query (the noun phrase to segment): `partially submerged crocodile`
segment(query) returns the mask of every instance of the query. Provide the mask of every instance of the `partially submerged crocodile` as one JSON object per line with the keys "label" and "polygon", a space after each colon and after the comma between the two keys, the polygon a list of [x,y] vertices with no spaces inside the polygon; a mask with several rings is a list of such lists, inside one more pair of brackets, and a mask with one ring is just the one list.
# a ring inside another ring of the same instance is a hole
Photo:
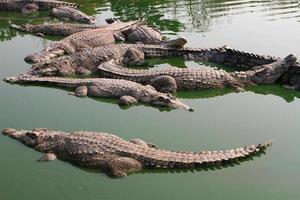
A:
{"label": "partially submerged crocodile", "polygon": [[15,77],[8,77],[3,80],[10,83],[24,83],[47,84],[59,86],[65,88],[75,89],[75,95],[79,97],[83,97],[87,96],[96,97],[119,98],[120,105],[130,105],[139,102],[156,106],[161,106],[170,108],[175,109],[182,109],[190,111],[193,111],[193,109],[183,103],[174,96],[170,94],[162,93],[155,90],[155,88],[149,85],[144,86],[138,83],[133,82],[124,80],[120,80],[101,78],[95,78],[81,79],[71,78],[49,77],[39,77],[33,76],[29,73],[25,73]]}
{"label": "partially submerged crocodile", "polygon": [[67,6],[60,6],[62,7],[53,8],[50,13],[50,16],[53,16],[62,19],[68,19],[76,21],[83,23],[94,24],[96,23],[95,19],[93,17],[89,16],[81,11],[78,10],[74,8]]}
{"label": "partially submerged crocodile", "polygon": [[134,26],[138,25],[141,21],[131,21],[129,22],[117,22],[113,23],[113,25],[106,28],[98,28],[84,31],[76,33],[65,38],[59,41],[53,42],[43,50],[41,52],[32,54],[26,57],[24,61],[31,62],[44,62],[48,61],[52,58],[65,54],[71,54],[86,48],[92,48],[110,44],[114,43],[116,39],[121,40],[125,39],[121,36],[121,32],[130,29]]}
{"label": "partially submerged crocodile", "polygon": [[227,163],[234,163],[244,158],[248,158],[256,155],[263,151],[273,143],[269,140],[264,143],[255,145],[248,145],[244,147],[229,150],[221,151],[184,152],[180,151],[171,151],[160,149],[139,139],[135,139],[127,141],[115,135],[98,132],[86,132],[82,131],[70,133],[59,131],[55,131],[41,128],[30,130],[17,130],[10,128],[6,128],[2,133],[27,145],[45,154],[38,160],[44,162],[54,160],[57,158],[78,164],[82,166],[102,169],[108,175],[114,177],[124,177],[131,173],[139,171],[146,168],[181,169],[189,169],[200,168],[206,166],[212,166]]}
{"label": "partially submerged crocodile", "polygon": [[102,25],[81,24],[67,23],[54,23],[52,24],[46,23],[44,24],[36,24],[38,25],[32,24],[27,24],[21,25],[11,24],[10,27],[17,30],[30,33],[47,35],[64,36],[68,36],[73,34],[76,33],[92,29],[100,28],[107,29],[114,26],[114,24]]}
{"label": "partially submerged crocodile", "polygon": [[219,70],[210,68],[180,68],[172,67],[156,70],[144,70],[128,69],[118,65],[113,60],[102,64],[98,68],[104,77],[111,78],[123,79],[145,84],[150,84],[153,79],[166,75],[174,78],[177,84],[177,88],[183,90],[218,88],[228,86],[235,88],[243,87],[254,84],[271,84],[278,80],[290,67],[296,63],[297,58],[292,54],[282,59],[280,59],[272,63],[256,67],[250,70],[244,71],[227,72],[223,70]]}
{"label": "partially submerged crocodile", "polygon": [[[37,64],[32,67],[37,74],[52,75],[67,75],[75,73],[82,74],[96,71],[99,65],[112,59],[116,60],[120,59],[124,60],[128,60],[128,52],[134,58],[139,57],[137,60],[129,59],[134,61],[134,63],[143,62],[144,57],[148,58],[155,57],[182,57],[189,59],[200,61],[206,61],[245,67],[252,67],[271,63],[277,61],[279,58],[270,57],[247,53],[226,47],[214,48],[178,48],[170,47],[170,45],[157,45],[135,44],[116,44],[86,49],[79,52],[53,59],[48,63]],[[176,43],[186,42],[186,40],[182,38],[178,38]]]}
{"label": "partially submerged crocodile", "polygon": [[74,7],[78,7],[79,6],[74,3],[71,3],[62,1],[50,0],[0,0],[0,11],[23,11],[21,12],[27,13],[34,12],[38,10],[49,10],[62,6]]}

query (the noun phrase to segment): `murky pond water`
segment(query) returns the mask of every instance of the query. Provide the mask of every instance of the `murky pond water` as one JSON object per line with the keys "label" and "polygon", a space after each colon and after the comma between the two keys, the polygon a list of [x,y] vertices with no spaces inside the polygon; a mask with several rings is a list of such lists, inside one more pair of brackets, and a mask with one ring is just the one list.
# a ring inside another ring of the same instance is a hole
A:
{"label": "murky pond water", "polygon": [[[119,108],[115,101],[104,99],[77,98],[67,95],[66,91],[58,89],[32,86],[25,87],[7,84],[0,81],[0,129],[7,127],[28,129],[36,127],[43,127],[68,131],[81,130],[101,131],[114,133],[126,139],[137,137],[156,143],[159,147],[176,150],[209,150],[229,148],[270,139],[275,141],[274,145],[262,156],[239,165],[218,170],[177,172],[145,171],[120,180],[110,179],[100,172],[86,170],[58,160],[48,163],[36,163],[41,154],[1,135],[0,140],[0,200],[28,199],[104,199],[108,200],[141,199],[249,199],[300,199],[299,185],[300,107],[300,93],[284,89],[277,85],[253,87],[246,92],[237,94],[227,89],[192,92],[183,92],[176,94],[186,103],[194,107],[196,111],[192,113],[181,111],[166,111],[141,105],[124,110]],[[97,16],[97,21],[103,24],[105,18],[116,16],[126,20],[144,17],[148,22],[157,26],[169,37],[183,36],[189,41],[187,46],[196,47],[213,47],[227,44],[234,48],[252,52],[283,57],[291,52],[300,55],[300,10],[299,1],[291,0],[240,0],[156,1],[97,1],[77,0],[84,11]],[[50,20],[44,12],[34,16],[26,16],[16,13],[0,13],[0,78],[19,73],[31,67],[22,60],[27,54],[40,50],[48,41],[34,36],[18,33],[8,28],[9,22],[19,23],[46,22]],[[166,65],[187,66],[202,66],[198,63],[183,61],[179,59],[152,60],[161,67]]]}

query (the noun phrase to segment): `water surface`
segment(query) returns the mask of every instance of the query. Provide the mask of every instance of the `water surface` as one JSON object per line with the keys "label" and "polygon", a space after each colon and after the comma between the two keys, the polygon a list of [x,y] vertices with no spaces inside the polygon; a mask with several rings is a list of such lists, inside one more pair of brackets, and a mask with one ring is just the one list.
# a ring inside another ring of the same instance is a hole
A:
{"label": "water surface", "polygon": [[[127,139],[138,137],[156,144],[162,148],[176,150],[212,150],[229,148],[270,139],[274,140],[274,145],[262,156],[236,166],[219,170],[178,172],[144,171],[120,180],[110,179],[100,172],[82,169],[58,160],[48,163],[36,163],[41,154],[1,135],[0,140],[0,199],[10,200],[25,199],[105,199],[109,200],[186,199],[210,199],[214,200],[229,199],[262,199],[266,200],[299,199],[299,176],[300,116],[300,93],[284,89],[277,85],[250,87],[247,92],[235,94],[229,89],[222,89],[192,92],[179,92],[177,95],[181,100],[195,108],[195,112],[191,113],[178,110],[168,111],[142,105],[126,109],[120,109],[115,100],[70,97],[65,90],[33,86],[18,86],[0,82],[0,129],[7,127],[28,129],[42,127],[67,131],[86,130],[110,132]],[[77,0],[85,12],[96,16],[98,23],[104,23],[104,18],[113,17],[128,20],[143,17],[151,24],[159,27],[170,38],[181,36],[187,38],[188,42],[187,46],[196,47],[213,47],[227,45],[241,50],[283,57],[291,53],[300,54],[299,38],[300,26],[299,2],[290,0],[245,0],[151,1],[113,1]],[[34,23],[56,21],[47,17],[46,13],[30,16],[9,12],[0,14],[0,41],[1,78],[22,72],[31,67],[22,60],[28,54],[42,49],[49,41],[34,36],[16,32],[9,29],[9,23]],[[159,67],[174,65],[182,67],[203,67],[202,63],[188,62],[178,59],[149,60]]]}

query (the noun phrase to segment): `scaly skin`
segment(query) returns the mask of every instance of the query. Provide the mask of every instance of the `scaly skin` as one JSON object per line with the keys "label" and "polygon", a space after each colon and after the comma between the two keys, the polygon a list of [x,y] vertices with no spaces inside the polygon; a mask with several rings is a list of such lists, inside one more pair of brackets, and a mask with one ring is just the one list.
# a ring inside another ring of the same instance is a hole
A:
{"label": "scaly skin", "polygon": [[114,44],[116,38],[121,39],[116,36],[123,31],[124,31],[133,27],[140,23],[139,21],[133,21],[129,22],[116,22],[106,28],[98,28],[84,31],[76,33],[65,38],[59,41],[53,42],[43,50],[41,52],[32,54],[26,57],[24,61],[31,62],[46,62],[50,60],[55,57],[65,54],[71,54],[79,51],[86,48],[92,48],[110,44]]}
{"label": "scaly skin", "polygon": [[89,16],[82,12],[74,8],[66,6],[60,6],[62,7],[53,8],[50,13],[50,15],[61,19],[68,19],[84,23],[93,24],[97,23],[96,22],[94,18],[90,16]]}
{"label": "scaly skin", "polygon": [[132,98],[128,100],[128,105],[133,103],[131,99],[134,99],[139,102],[156,106],[160,106],[167,107],[173,109],[182,109],[190,111],[193,111],[193,109],[183,103],[174,96],[170,94],[167,94],[156,91],[153,87],[149,85],[145,86],[134,82],[124,80],[120,80],[101,78],[77,79],[70,78],[50,77],[36,77],[28,73],[13,77],[8,77],[3,80],[10,83],[24,83],[47,84],[59,86],[64,88],[68,88],[75,89],[75,95],[79,97],[89,96],[96,97],[118,98],[118,99],[122,98],[121,104],[124,105],[124,100],[129,99],[121,97],[128,96]]}
{"label": "scaly skin", "polygon": [[154,28],[153,28],[146,26],[140,26],[135,29],[136,30],[129,31],[126,35],[126,40],[130,43],[136,43],[142,41],[143,41],[144,44],[162,44],[164,41],[163,37],[160,31]]}
{"label": "scaly skin", "polygon": [[[52,75],[60,75],[62,76],[77,73],[79,68],[83,68],[92,72],[97,70],[99,65],[112,59],[116,60],[120,59],[124,59],[126,52],[135,50],[143,54],[140,58],[140,62],[144,57],[148,58],[155,57],[182,57],[189,59],[200,61],[207,61],[222,64],[228,64],[238,66],[247,67],[260,66],[258,65],[268,64],[277,61],[279,58],[270,57],[247,53],[226,47],[214,48],[173,48],[166,45],[156,45],[134,44],[117,44],[115,45],[110,45],[94,48],[86,49],[76,53],[58,58],[52,60],[47,63],[36,64],[33,68],[37,74]],[[181,38],[178,39],[180,42]],[[50,58],[45,59],[50,60]]]}
{"label": "scaly skin", "polygon": [[98,68],[103,76],[107,78],[112,78],[128,80],[144,84],[150,84],[152,80],[158,77],[166,75],[174,78],[177,84],[177,88],[183,90],[218,88],[228,86],[236,88],[238,87],[242,87],[254,84],[271,84],[278,80],[289,68],[290,66],[294,65],[296,61],[296,56],[290,55],[285,58],[281,60],[281,59],[270,64],[259,66],[251,70],[240,72],[233,72],[229,73],[223,70],[210,69],[204,68],[179,68],[173,67],[156,70],[142,70],[128,69],[116,64],[117,62],[111,61],[101,64]]}
{"label": "scaly skin", "polygon": [[53,58],[63,54],[70,54],[79,51],[83,49],[92,48],[98,47],[114,43],[116,39],[117,40],[146,44],[159,44],[170,47],[175,48],[182,48],[187,41],[183,38],[172,40],[167,41],[162,39],[162,35],[155,29],[151,27],[142,26],[140,21],[124,23],[116,21],[112,24],[106,26],[108,27],[100,27],[93,30],[87,30],[83,32],[77,33],[57,42],[54,42],[41,52],[30,55],[25,58],[25,61],[32,62],[40,62],[44,63],[47,62]]}
{"label": "scaly skin", "polygon": [[30,24],[21,25],[11,24],[10,27],[17,30],[25,32],[33,33],[37,34],[37,33],[45,35],[65,36],[68,36],[73,34],[76,33],[92,29],[100,28],[109,29],[107,28],[111,25],[101,25],[103,26],[95,25],[82,24],[62,23],[47,24],[39,24],[38,25]]}
{"label": "scaly skin", "polygon": [[298,63],[290,67],[290,68],[282,77],[280,81],[281,81],[282,86],[286,88],[295,90],[300,91],[300,64]]}
{"label": "scaly skin", "polygon": [[245,158],[252,157],[258,153],[262,152],[273,143],[270,141],[256,145],[250,145],[240,148],[230,150],[220,151],[187,152],[177,151],[171,151],[155,148],[155,146],[149,144],[139,139],[134,139],[131,141],[127,141],[117,136],[111,134],[98,132],[85,132],[81,131],[77,132],[69,133],[44,129],[22,130],[16,130],[9,128],[3,130],[3,134],[15,139],[45,154],[39,161],[50,161],[57,158],[75,163],[83,166],[102,169],[108,175],[114,177],[123,177],[130,173],[139,171],[146,168],[181,169],[189,169],[200,168],[204,166],[211,166],[218,165],[230,162],[236,162],[241,159]]}
{"label": "scaly skin", "polygon": [[78,7],[75,3],[71,3],[62,1],[50,0],[0,0],[0,11],[21,11],[28,5],[34,5],[36,6],[36,10],[50,10],[61,6]]}

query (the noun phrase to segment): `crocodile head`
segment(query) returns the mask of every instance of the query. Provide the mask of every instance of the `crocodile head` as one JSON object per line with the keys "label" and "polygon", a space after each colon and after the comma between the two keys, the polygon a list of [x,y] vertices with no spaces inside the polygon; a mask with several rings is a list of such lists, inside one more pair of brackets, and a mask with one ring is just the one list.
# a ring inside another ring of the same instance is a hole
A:
{"label": "crocodile head", "polygon": [[73,61],[73,59],[69,56],[64,56],[57,58],[53,59],[49,62],[45,63],[38,63],[32,66],[32,70],[35,75],[52,76],[57,75],[61,76],[68,75],[74,73],[77,66]]}
{"label": "crocodile head", "polygon": [[8,136],[21,142],[30,147],[35,147],[43,143],[47,144],[48,142],[50,145],[51,141],[55,142],[60,134],[61,133],[55,132],[51,132],[44,128],[40,128],[31,130],[18,130],[11,128],[5,128],[2,132],[2,134]]}
{"label": "crocodile head", "polygon": [[34,147],[35,146],[38,144],[39,137],[41,137],[42,133],[41,131],[37,131],[33,130],[34,131],[22,130],[16,130],[11,128],[7,128],[2,131],[3,134],[8,136],[21,142],[28,146]]}
{"label": "crocodile head", "polygon": [[149,91],[145,93],[145,99],[149,99],[147,100],[153,105],[171,108],[174,109],[182,109],[191,112],[195,110],[191,107],[185,104],[178,99],[176,97],[169,93],[165,93],[157,92],[152,86],[148,85],[146,87],[150,89]]}
{"label": "crocodile head", "polygon": [[285,88],[292,89],[300,91],[300,64],[298,63],[289,68],[289,70],[283,75],[281,79],[281,83]]}
{"label": "crocodile head", "polygon": [[251,78],[254,83],[258,84],[271,84],[277,81],[285,72],[289,70],[289,68],[295,64],[297,60],[296,56],[292,54],[289,55],[283,59],[279,59],[279,60],[269,64],[265,65],[258,66],[253,68],[254,75]]}

